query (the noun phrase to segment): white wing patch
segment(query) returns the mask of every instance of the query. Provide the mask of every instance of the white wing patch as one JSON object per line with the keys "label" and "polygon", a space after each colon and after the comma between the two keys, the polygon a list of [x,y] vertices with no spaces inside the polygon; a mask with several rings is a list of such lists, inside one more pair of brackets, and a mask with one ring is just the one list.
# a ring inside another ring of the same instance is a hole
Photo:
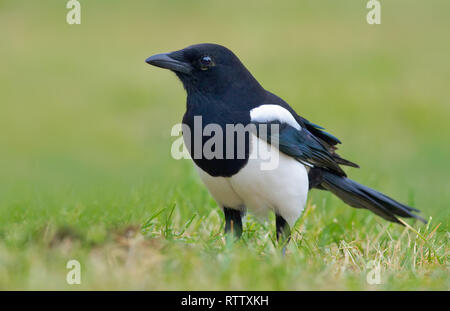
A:
{"label": "white wing patch", "polygon": [[251,121],[260,122],[266,122],[277,121],[288,124],[298,130],[301,130],[301,126],[297,122],[290,112],[286,109],[278,105],[262,105],[258,107],[251,110],[250,113]]}

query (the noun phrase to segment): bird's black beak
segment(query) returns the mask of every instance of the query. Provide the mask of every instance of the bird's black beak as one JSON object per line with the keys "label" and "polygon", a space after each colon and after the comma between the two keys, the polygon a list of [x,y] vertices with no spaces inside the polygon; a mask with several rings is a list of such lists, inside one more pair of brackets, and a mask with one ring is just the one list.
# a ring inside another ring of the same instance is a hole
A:
{"label": "bird's black beak", "polygon": [[188,63],[174,59],[174,58],[170,57],[170,53],[161,53],[163,54],[158,54],[151,56],[146,59],[146,63],[147,63],[151,65],[183,73],[188,74],[192,71],[193,67]]}

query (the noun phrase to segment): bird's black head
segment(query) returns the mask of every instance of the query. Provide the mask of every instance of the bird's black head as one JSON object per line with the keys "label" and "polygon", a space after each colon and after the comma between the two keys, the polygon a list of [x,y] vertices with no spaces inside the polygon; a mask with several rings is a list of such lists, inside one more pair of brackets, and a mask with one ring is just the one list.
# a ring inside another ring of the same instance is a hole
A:
{"label": "bird's black head", "polygon": [[240,61],[235,54],[225,47],[215,44],[198,44],[173,52],[154,55],[146,59],[146,63],[159,67],[171,70],[179,77],[188,93],[199,92],[205,94],[217,94],[227,92],[228,90],[259,85]]}

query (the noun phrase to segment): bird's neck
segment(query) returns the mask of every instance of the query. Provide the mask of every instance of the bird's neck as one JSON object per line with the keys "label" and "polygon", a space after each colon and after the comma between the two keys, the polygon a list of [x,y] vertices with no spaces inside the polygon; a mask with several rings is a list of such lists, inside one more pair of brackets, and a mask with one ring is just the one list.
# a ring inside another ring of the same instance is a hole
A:
{"label": "bird's neck", "polygon": [[231,110],[249,110],[258,106],[263,102],[266,95],[266,91],[262,87],[256,80],[252,81],[241,80],[237,83],[233,80],[227,85],[223,85],[214,89],[196,88],[186,88],[187,94],[187,108],[190,109],[200,110],[207,109],[214,109],[219,113],[222,109]]}

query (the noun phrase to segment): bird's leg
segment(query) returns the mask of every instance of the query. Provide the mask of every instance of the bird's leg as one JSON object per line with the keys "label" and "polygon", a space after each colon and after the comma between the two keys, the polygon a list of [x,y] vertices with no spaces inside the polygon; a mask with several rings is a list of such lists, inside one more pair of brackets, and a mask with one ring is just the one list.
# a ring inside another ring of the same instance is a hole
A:
{"label": "bird's leg", "polygon": [[277,241],[283,245],[282,254],[285,255],[287,243],[289,242],[291,235],[290,228],[288,224],[284,219],[284,218],[279,215],[276,215],[276,225]]}
{"label": "bird's leg", "polygon": [[224,207],[223,209],[225,217],[225,232],[226,234],[230,232],[234,234],[236,238],[240,238],[243,230],[242,225],[241,211],[229,208]]}

